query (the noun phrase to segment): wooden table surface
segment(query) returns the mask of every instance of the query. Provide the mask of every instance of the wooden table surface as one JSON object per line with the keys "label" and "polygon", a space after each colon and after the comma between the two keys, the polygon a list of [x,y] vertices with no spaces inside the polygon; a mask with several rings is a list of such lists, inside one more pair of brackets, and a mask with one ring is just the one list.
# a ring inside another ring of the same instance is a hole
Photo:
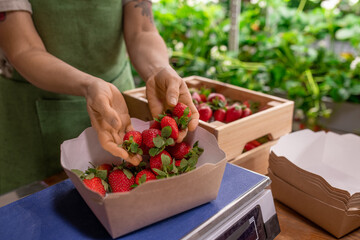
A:
{"label": "wooden table surface", "polygon": [[[300,215],[275,199],[275,206],[278,217],[279,222],[281,231],[279,235],[274,240],[320,240],[337,239],[327,232],[315,224]],[[64,171],[43,181],[50,186],[61,181],[66,180],[67,176]],[[360,227],[358,229],[347,235],[340,239],[342,240],[360,240]]]}
{"label": "wooden table surface", "polygon": [[[275,199],[275,206],[278,217],[279,222],[281,231],[279,235],[274,240],[308,240],[320,240],[337,239],[327,232],[312,222],[302,216],[293,210],[289,208],[280,202]],[[360,240],[360,227],[358,229],[341,238],[341,240]]]}

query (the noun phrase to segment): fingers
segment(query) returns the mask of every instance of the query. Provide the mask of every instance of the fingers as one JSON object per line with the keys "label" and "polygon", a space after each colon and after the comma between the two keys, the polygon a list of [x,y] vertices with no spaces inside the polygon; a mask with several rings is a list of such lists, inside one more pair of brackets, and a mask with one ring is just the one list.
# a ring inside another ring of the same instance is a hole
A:
{"label": "fingers", "polygon": [[162,96],[157,96],[156,88],[156,84],[154,79],[149,79],[146,85],[146,94],[148,101],[149,108],[151,113],[154,118],[157,118],[160,113],[161,115],[164,111],[163,100],[161,97]]}
{"label": "fingers", "polygon": [[181,143],[183,141],[187,134],[188,130],[188,128],[185,129],[180,131],[179,130],[179,134],[178,137],[176,141],[177,143]]}
{"label": "fingers", "polygon": [[123,159],[126,161],[130,163],[135,166],[138,166],[142,160],[142,156],[138,154],[134,154],[136,155],[129,155],[129,156],[127,159]]}
{"label": "fingers", "polygon": [[171,82],[170,80],[166,91],[166,100],[168,105],[172,107],[174,107],[178,102],[180,92],[179,91],[180,85],[178,80],[174,79]]}

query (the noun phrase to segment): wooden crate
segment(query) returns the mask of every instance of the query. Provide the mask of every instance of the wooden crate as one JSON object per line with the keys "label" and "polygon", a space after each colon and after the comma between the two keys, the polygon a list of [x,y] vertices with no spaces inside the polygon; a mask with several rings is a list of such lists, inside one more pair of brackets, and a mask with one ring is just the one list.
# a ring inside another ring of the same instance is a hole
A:
{"label": "wooden crate", "polygon": [[268,142],[267,142],[247,152],[243,153],[237,157],[229,161],[231,163],[242,167],[256,172],[261,174],[266,175],[268,172],[270,148],[277,143],[278,140],[273,140]]}
{"label": "wooden crate", "polygon": [[[188,87],[199,88],[203,87],[212,88],[216,91],[234,100],[242,101],[249,100],[259,102],[261,111],[244,118],[226,124],[218,121],[209,123],[200,120],[198,124],[210,132],[214,134],[218,141],[220,147],[226,154],[228,160],[238,159],[242,154],[245,144],[250,141],[261,137],[267,135],[269,136],[270,140],[276,140],[282,136],[290,132],[292,128],[292,122],[294,103],[288,100],[247,89],[197,76],[184,78]],[[129,109],[130,116],[138,118],[146,121],[153,120],[148,107],[146,98],[145,87],[124,92],[124,96]]]}

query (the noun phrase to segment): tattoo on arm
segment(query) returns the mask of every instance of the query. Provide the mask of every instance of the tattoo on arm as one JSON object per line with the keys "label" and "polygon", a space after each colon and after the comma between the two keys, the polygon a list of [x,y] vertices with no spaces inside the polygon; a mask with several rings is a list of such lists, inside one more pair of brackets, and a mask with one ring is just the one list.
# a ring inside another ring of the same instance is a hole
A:
{"label": "tattoo on arm", "polygon": [[151,23],[153,23],[153,18],[151,4],[152,6],[152,2],[148,0],[135,0],[136,3],[135,8],[139,7],[140,8],[142,9],[142,15],[148,17]]}
{"label": "tattoo on arm", "polygon": [[2,22],[6,20],[6,12],[0,12],[0,22]]}

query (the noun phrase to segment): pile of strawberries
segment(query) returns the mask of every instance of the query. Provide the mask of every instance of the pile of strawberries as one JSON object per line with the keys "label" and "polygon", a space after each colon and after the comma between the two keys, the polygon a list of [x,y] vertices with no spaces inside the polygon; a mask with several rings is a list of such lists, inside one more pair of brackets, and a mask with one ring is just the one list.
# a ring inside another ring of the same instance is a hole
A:
{"label": "pile of strawberries", "polygon": [[199,112],[200,116],[200,120],[207,122],[218,121],[226,123],[232,122],[241,118],[246,117],[256,112],[258,109],[259,104],[255,102],[247,101],[242,102],[236,101],[235,102],[230,99],[227,99],[223,94],[219,93],[213,92],[213,90],[208,88],[203,88],[199,90],[192,88],[190,91],[193,101]]}
{"label": "pile of strawberries", "polygon": [[85,172],[75,169],[71,170],[78,175],[87,187],[103,196],[107,193],[112,192],[126,192],[148,181],[175,176],[195,169],[198,159],[203,152],[203,149],[199,147],[197,142],[192,146],[185,142],[175,143],[179,136],[179,131],[186,129],[191,117],[191,110],[184,104],[178,103],[173,110],[161,115],[151,124],[150,128],[142,132],[136,131],[130,131],[126,133],[123,139],[123,144],[120,146],[127,150],[130,154],[138,154],[143,155],[143,160],[138,166],[134,166],[129,163],[125,162],[119,165],[109,164],[105,163],[98,166],[91,166]]}

